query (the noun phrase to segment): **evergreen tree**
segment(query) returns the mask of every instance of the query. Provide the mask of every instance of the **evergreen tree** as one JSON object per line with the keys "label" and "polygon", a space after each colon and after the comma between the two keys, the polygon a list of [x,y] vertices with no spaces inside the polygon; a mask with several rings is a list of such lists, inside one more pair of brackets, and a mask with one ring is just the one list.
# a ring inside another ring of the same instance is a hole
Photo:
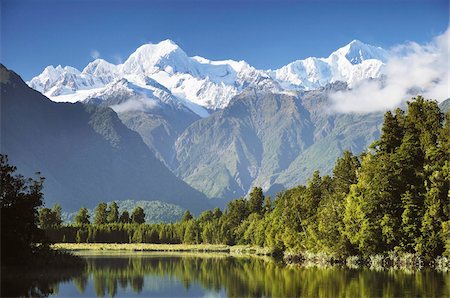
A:
{"label": "evergreen tree", "polygon": [[134,223],[141,224],[145,222],[145,214],[143,208],[139,207],[136,207],[133,211],[131,217],[132,222]]}
{"label": "evergreen tree", "polygon": [[99,203],[95,210],[94,224],[98,225],[102,224],[106,224],[108,222],[107,217],[108,219],[107,204],[104,202],[100,202],[102,203]]}
{"label": "evergreen tree", "polygon": [[430,178],[430,185],[428,185],[426,194],[425,195],[425,215],[424,213],[421,229],[420,227],[422,236],[417,245],[416,249],[420,254],[425,256],[428,261],[444,252],[445,248],[445,241],[442,236],[443,231],[442,230],[444,223],[449,220],[450,196],[449,185],[450,179],[449,162],[442,169],[441,171],[435,171]]}
{"label": "evergreen tree", "polygon": [[52,209],[48,208],[41,208],[39,211],[39,226],[43,229],[47,229],[53,227],[53,228],[61,226],[62,222],[61,215],[61,207],[59,204],[55,204]]}
{"label": "evergreen tree", "polygon": [[262,188],[258,187],[254,187],[250,193],[248,203],[248,207],[249,213],[254,213],[261,214],[264,200],[264,196],[262,190]]}
{"label": "evergreen tree", "polygon": [[108,224],[109,223],[117,223],[119,220],[119,213],[118,206],[116,202],[112,202],[109,207],[107,219]]}
{"label": "evergreen tree", "polygon": [[208,222],[212,221],[214,217],[213,214],[214,213],[210,210],[205,210],[207,211],[202,212],[198,218],[197,220],[200,225],[201,225]]}
{"label": "evergreen tree", "polygon": [[186,222],[192,219],[193,219],[193,217],[189,210],[186,210],[184,214],[183,213],[182,222]]}
{"label": "evergreen tree", "polygon": [[411,192],[407,191],[402,196],[403,211],[402,216],[402,230],[403,234],[402,245],[402,250],[413,253],[415,248],[416,242],[420,237],[420,226],[417,222],[421,222],[422,214],[421,215],[422,210],[420,200],[414,196]]}
{"label": "evergreen tree", "polygon": [[342,197],[342,199],[348,194],[351,185],[357,183],[357,171],[360,166],[359,159],[355,156],[349,151],[344,151],[343,156],[337,159],[336,163],[333,169],[333,177],[334,191]]}
{"label": "evergreen tree", "polygon": [[47,229],[53,226],[54,225],[53,220],[54,217],[53,214],[52,210],[49,208],[41,208],[39,211],[39,224],[40,228],[45,229]]}
{"label": "evergreen tree", "polygon": [[56,228],[57,227],[61,226],[62,222],[63,222],[61,217],[62,211],[61,205],[58,203],[57,203],[52,207],[53,219],[53,224]]}
{"label": "evergreen tree", "polygon": [[216,232],[215,228],[216,228],[212,222],[207,222],[204,226],[201,233],[201,237],[203,241],[203,243],[211,244],[214,243],[214,235]]}
{"label": "evergreen tree", "polygon": [[198,224],[195,220],[191,219],[186,224],[185,235],[184,233],[183,243],[190,244],[196,244],[201,242],[201,238],[200,234],[201,234],[200,228]]}
{"label": "evergreen tree", "polygon": [[358,182],[350,187],[350,191],[345,201],[345,212],[344,217],[345,233],[350,242],[358,249],[360,253],[367,255],[383,252],[386,248],[383,243],[381,225],[381,221],[384,214],[384,207],[386,205],[381,203],[386,200],[389,201],[390,196],[388,192],[390,185],[389,178],[391,177],[389,168],[390,162],[384,154],[379,160],[371,154],[366,154],[363,159],[358,177]]}
{"label": "evergreen tree", "polygon": [[378,147],[379,150],[386,153],[391,153],[395,151],[398,146],[400,146],[403,136],[404,132],[402,126],[404,114],[400,109],[397,109],[395,116],[389,111],[385,113],[384,118],[380,140],[374,143],[373,147]]}
{"label": "evergreen tree", "polygon": [[216,208],[218,207],[214,208],[213,213],[213,217],[216,219],[220,219],[222,215],[222,211],[218,208]]}
{"label": "evergreen tree", "polygon": [[26,264],[32,257],[38,248],[39,244],[45,242],[43,233],[38,227],[38,208],[43,205],[43,198],[42,189],[44,178],[41,177],[35,180],[31,179],[27,179],[22,176],[15,173],[16,167],[9,164],[7,156],[0,154],[0,199],[1,221],[1,260],[2,266],[9,265]]}
{"label": "evergreen tree", "polygon": [[131,222],[129,212],[126,210],[124,210],[120,216],[119,221],[121,223],[129,223]]}
{"label": "evergreen tree", "polygon": [[265,197],[263,207],[263,214],[268,213],[272,210],[272,201],[270,196],[266,196],[268,197]]}
{"label": "evergreen tree", "polygon": [[84,207],[81,207],[79,211],[75,217],[75,225],[80,226],[86,225],[90,224],[89,218],[90,216],[88,212],[88,209]]}

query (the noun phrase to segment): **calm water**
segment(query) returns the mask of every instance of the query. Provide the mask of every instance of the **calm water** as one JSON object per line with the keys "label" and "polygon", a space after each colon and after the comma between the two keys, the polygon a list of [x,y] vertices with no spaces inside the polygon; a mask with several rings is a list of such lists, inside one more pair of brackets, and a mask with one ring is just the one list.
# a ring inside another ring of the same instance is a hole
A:
{"label": "calm water", "polygon": [[[30,293],[34,296],[49,293],[51,297],[119,297],[123,296],[132,297],[224,297],[228,296],[249,297],[274,296],[281,297],[392,297],[405,296],[450,297],[450,273],[441,273],[431,270],[416,272],[392,271],[373,271],[366,269],[347,269],[335,267],[325,268],[286,266],[271,259],[243,257],[233,257],[217,254],[180,254],[149,254],[97,255],[83,255],[87,262],[86,270],[77,272],[48,272],[44,269],[39,281],[28,285],[28,289],[21,289],[22,293]],[[28,283],[22,278],[18,282],[7,286],[21,287]]]}

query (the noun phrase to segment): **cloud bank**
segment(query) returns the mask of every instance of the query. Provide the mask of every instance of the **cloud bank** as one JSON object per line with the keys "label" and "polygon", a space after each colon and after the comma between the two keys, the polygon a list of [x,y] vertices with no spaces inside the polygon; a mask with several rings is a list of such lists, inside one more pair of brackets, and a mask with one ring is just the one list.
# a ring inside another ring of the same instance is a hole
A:
{"label": "cloud bank", "polygon": [[131,99],[126,101],[126,102],[115,105],[109,106],[117,113],[123,113],[133,111],[148,111],[159,107],[158,103],[153,99],[143,96],[145,97],[135,97]]}
{"label": "cloud bank", "polygon": [[390,57],[386,64],[384,71],[384,77],[380,80],[371,80],[363,82],[351,90],[338,92],[331,96],[332,104],[331,109],[333,112],[350,113],[363,113],[383,111],[395,108],[405,101],[413,96],[421,95],[427,98],[442,101],[450,97],[450,79],[449,74],[450,70],[449,55],[450,32],[449,27],[444,33],[434,38],[429,44],[421,45],[414,43],[410,43],[396,47],[390,50]]}

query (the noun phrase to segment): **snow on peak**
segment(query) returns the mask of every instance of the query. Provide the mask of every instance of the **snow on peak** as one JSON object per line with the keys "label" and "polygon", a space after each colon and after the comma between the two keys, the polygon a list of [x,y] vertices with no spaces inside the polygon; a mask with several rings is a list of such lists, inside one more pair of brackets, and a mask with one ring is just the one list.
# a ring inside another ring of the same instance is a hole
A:
{"label": "snow on peak", "polygon": [[[260,70],[256,69],[244,61],[225,60],[215,61],[198,56],[190,57],[172,40],[164,40],[158,43],[145,44],[136,49],[123,64],[116,65],[99,58],[89,63],[81,72],[73,67],[47,66],[42,73],[28,82],[29,86],[43,93],[54,101],[84,101],[90,94],[124,78],[131,84],[145,88],[154,88],[171,95],[165,98],[175,99],[192,109],[192,105],[213,109],[225,108],[232,98],[247,88],[269,89],[278,92],[283,89],[292,90],[309,90],[318,88],[337,81],[342,81],[351,86],[363,80],[380,76],[388,56],[387,52],[381,48],[369,45],[357,40],[355,40],[335,51],[327,58],[309,58],[292,62],[281,68],[273,71]],[[116,90],[110,86],[108,92]]]}
{"label": "snow on peak", "polygon": [[181,48],[171,40],[165,40],[155,44],[146,44],[141,46],[133,53],[129,57],[122,65],[122,71],[127,74],[133,73],[136,74],[140,73],[147,74],[151,74],[160,71],[165,71],[172,74],[176,72],[185,72],[189,70],[189,58]]}
{"label": "snow on peak", "polygon": [[93,75],[102,74],[109,72],[116,72],[117,70],[117,66],[104,60],[105,59],[96,59],[88,64],[83,70],[82,73],[87,74]]}
{"label": "snow on peak", "polygon": [[366,44],[358,40],[354,40],[330,54],[329,58],[322,58],[310,57],[306,59],[295,61],[277,70],[271,72],[272,76],[277,79],[284,88],[291,89],[300,89],[309,90],[318,88],[337,81],[342,81],[347,83],[350,87],[365,79],[380,77],[389,54],[382,48]]}
{"label": "snow on peak", "polygon": [[387,53],[384,49],[370,45],[364,43],[358,40],[353,40],[348,44],[334,52],[330,56],[334,55],[338,55],[343,56],[354,65],[359,64],[366,60],[373,59],[379,60],[383,62],[387,62]]}

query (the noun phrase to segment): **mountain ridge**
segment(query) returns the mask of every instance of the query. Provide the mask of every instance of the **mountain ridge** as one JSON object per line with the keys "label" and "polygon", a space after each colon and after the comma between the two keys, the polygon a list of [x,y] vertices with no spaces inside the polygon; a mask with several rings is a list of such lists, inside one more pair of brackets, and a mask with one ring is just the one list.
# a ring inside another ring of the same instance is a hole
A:
{"label": "mountain ridge", "polygon": [[257,87],[268,82],[272,85],[279,85],[280,89],[299,90],[311,90],[336,81],[344,81],[350,86],[369,78],[377,78],[381,76],[384,64],[388,57],[388,53],[381,48],[368,45],[356,40],[330,54],[327,58],[310,57],[302,60],[297,60],[275,70],[260,70],[253,67],[246,62],[230,60],[214,61],[198,56],[189,57],[177,44],[170,40],[165,40],[155,44],[145,44],[139,47],[121,64],[116,65],[100,59],[90,62],[81,72],[72,67],[49,66],[39,75],[27,82],[29,86],[43,93],[55,101],[83,101],[88,95],[90,90],[106,86],[116,80],[134,75],[144,75],[150,77],[171,91],[173,95],[185,101],[207,109],[221,109],[227,106],[232,98],[248,87]]}
{"label": "mountain ridge", "polygon": [[204,196],[173,175],[153,154],[144,143],[139,135],[125,126],[112,109],[78,103],[57,103],[53,102],[40,93],[28,87],[17,74],[0,65],[1,89],[1,152],[8,155],[11,162],[17,166],[22,175],[31,176],[39,170],[45,178],[44,193],[48,205],[59,201],[66,210],[76,210],[81,206],[92,207],[102,200],[163,200],[198,212],[208,207],[208,202]]}

